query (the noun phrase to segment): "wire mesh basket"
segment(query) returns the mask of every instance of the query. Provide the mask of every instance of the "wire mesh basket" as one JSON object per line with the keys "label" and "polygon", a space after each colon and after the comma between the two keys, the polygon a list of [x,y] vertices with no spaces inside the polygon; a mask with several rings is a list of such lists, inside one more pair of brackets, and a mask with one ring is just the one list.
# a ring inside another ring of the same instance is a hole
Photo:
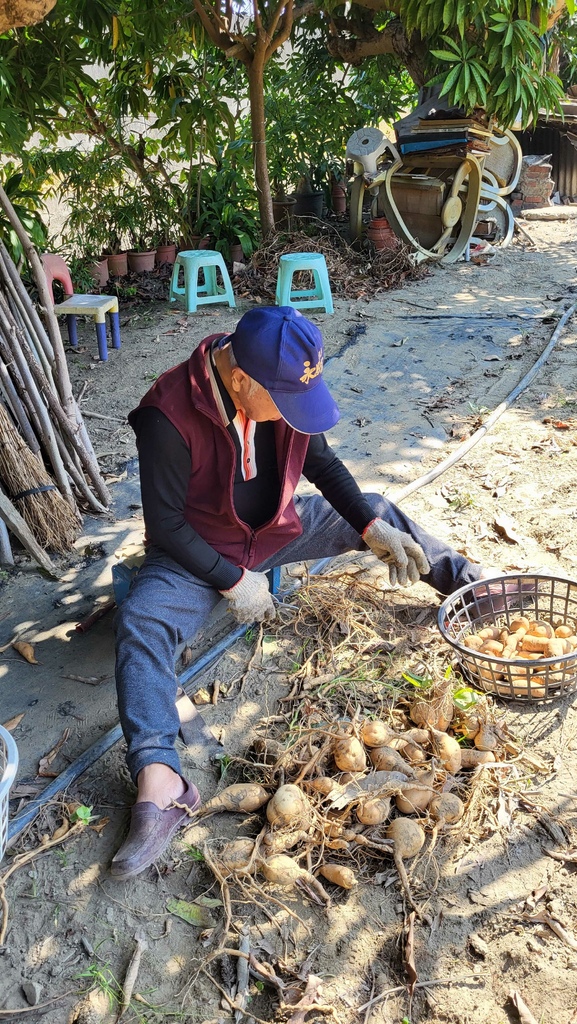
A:
{"label": "wire mesh basket", "polygon": [[18,752],[16,744],[8,731],[0,725],[0,862],[4,855],[7,843],[8,821],[8,810],[9,792],[15,778],[18,765]]}
{"label": "wire mesh basket", "polygon": [[531,660],[517,656],[510,659],[472,649],[464,644],[465,639],[488,625],[505,630],[521,615],[533,620],[547,622],[555,628],[561,625],[570,626],[577,645],[577,583],[565,578],[538,574],[509,574],[498,579],[477,581],[462,588],[447,598],[439,610],[438,625],[442,636],[457,652],[463,674],[476,688],[516,701],[539,701],[557,699],[577,689],[577,648],[565,655],[535,657]]}

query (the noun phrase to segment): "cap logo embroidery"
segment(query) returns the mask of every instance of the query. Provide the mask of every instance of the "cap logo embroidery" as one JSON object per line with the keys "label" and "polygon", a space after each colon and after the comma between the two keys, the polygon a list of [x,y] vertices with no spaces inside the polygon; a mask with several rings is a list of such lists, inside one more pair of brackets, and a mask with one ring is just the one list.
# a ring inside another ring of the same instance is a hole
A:
{"label": "cap logo embroidery", "polygon": [[321,374],[323,370],[324,360],[323,355],[323,351],[321,348],[318,361],[314,367],[311,367],[310,360],[304,361],[304,374],[300,377],[300,381],[305,384],[307,384]]}

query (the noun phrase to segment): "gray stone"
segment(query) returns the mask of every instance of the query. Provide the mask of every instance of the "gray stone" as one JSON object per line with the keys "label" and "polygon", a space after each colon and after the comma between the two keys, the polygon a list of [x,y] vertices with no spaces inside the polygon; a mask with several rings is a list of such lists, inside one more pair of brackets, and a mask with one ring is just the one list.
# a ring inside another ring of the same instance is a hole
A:
{"label": "gray stone", "polygon": [[39,1003],[43,988],[39,983],[28,979],[27,979],[22,982],[21,988],[27,1001],[30,1006],[35,1006]]}

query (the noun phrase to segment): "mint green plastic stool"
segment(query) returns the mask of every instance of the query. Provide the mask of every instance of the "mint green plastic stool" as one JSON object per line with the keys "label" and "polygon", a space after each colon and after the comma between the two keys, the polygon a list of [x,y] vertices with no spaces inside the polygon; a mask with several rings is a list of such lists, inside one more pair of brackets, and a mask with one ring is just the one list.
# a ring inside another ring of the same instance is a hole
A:
{"label": "mint green plastic stool", "polygon": [[[322,308],[328,313],[333,313],[333,304],[326,263],[324,255],[317,253],[292,253],[280,256],[276,293],[276,304],[280,306],[292,306],[298,308]],[[293,275],[299,271],[309,271],[313,274],[315,286],[312,290],[292,290]]]}
{"label": "mint green plastic stool", "polygon": [[[225,263],[221,253],[211,250],[191,250],[178,253],[174,264],[170,288],[170,302],[175,301],[177,297],[184,296],[186,312],[196,312],[199,305],[226,302],[231,308],[236,306],[233,290]],[[179,267],[182,266],[184,274],[184,287],[179,286]],[[217,268],[222,276],[223,286],[217,284]],[[204,276],[204,285],[199,285],[199,274],[202,269]]]}

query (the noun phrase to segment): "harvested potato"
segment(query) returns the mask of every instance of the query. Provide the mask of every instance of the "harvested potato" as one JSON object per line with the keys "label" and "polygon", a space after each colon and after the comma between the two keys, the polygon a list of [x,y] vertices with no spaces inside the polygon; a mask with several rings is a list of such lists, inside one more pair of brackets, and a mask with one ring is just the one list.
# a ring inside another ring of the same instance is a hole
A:
{"label": "harvested potato", "polygon": [[344,737],[336,740],[333,746],[333,755],[335,763],[340,770],[347,772],[362,772],[366,767],[366,756],[365,751],[360,741],[355,737]]}
{"label": "harvested potato", "polygon": [[360,802],[356,810],[356,816],[361,824],[374,826],[382,824],[387,820],[390,812],[391,800],[387,797],[373,797]]}
{"label": "harvested potato", "polygon": [[266,816],[271,825],[280,828],[303,825],[306,827],[310,821],[310,806],[304,793],[296,785],[286,784],[280,787],[269,801],[266,808]]}
{"label": "harvested potato", "polygon": [[568,638],[572,636],[573,632],[573,629],[570,625],[562,624],[555,628],[555,636],[559,638]]}
{"label": "harvested potato", "polygon": [[494,753],[491,751],[482,751],[477,749],[467,748],[461,748],[461,769],[474,768],[481,764],[494,763],[496,760]]}
{"label": "harvested potato", "polygon": [[550,623],[543,620],[533,620],[529,622],[529,628],[528,632],[533,635],[543,636],[549,638],[554,637],[554,630]]}
{"label": "harvested potato", "polygon": [[228,786],[199,809],[198,816],[203,816],[224,811],[237,812],[254,812],[268,802],[270,794],[265,788],[255,783],[240,783]]}
{"label": "harvested potato", "polygon": [[483,645],[480,652],[491,654],[498,656],[502,656],[504,645],[501,641],[497,640],[487,640]]}
{"label": "harvested potato", "polygon": [[360,730],[360,736],[362,741],[366,746],[371,748],[380,747],[388,744],[390,738],[395,737],[395,731],[383,722],[378,720],[367,720],[362,723]]}
{"label": "harvested potato", "polygon": [[404,787],[402,794],[396,795],[396,805],[398,810],[403,814],[412,814],[419,811],[425,810],[434,795],[432,788],[435,778],[435,769],[433,768],[428,772],[420,774],[415,780],[414,785]]}
{"label": "harvested potato", "polygon": [[351,889],[358,884],[357,879],[352,869],[346,866],[339,864],[328,862],[320,866],[319,872],[325,879],[345,889]]}
{"label": "harvested potato", "polygon": [[482,638],[475,634],[468,634],[463,640],[463,644],[468,648],[476,650],[480,650],[483,646],[484,642]]}

